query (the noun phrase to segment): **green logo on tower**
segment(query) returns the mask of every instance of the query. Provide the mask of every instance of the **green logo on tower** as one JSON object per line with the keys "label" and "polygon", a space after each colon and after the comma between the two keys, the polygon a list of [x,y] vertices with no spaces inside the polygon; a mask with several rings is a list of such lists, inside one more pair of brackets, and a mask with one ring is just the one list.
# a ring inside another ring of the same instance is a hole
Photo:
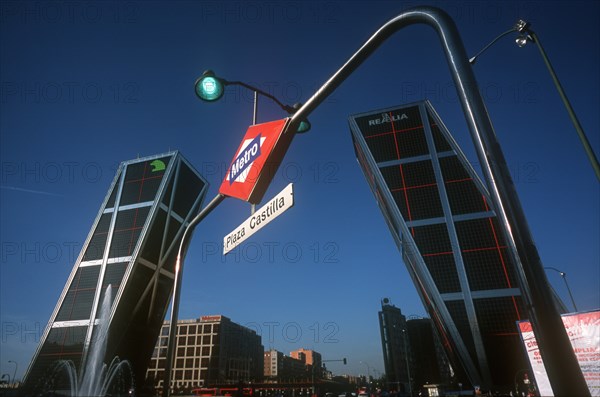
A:
{"label": "green logo on tower", "polygon": [[165,170],[166,167],[164,162],[158,159],[153,161],[149,164],[153,167],[151,172],[156,172]]}

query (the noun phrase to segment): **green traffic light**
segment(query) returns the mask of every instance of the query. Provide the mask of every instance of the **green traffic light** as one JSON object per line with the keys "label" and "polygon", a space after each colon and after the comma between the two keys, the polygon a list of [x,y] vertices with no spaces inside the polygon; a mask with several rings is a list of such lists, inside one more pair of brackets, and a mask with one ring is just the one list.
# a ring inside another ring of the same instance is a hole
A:
{"label": "green traffic light", "polygon": [[201,77],[196,80],[195,87],[195,92],[198,97],[203,100],[210,102],[215,101],[221,98],[224,93],[224,85],[222,80],[216,77],[212,71],[205,71]]}
{"label": "green traffic light", "polygon": [[[284,105],[271,95],[253,86],[240,82],[229,82],[224,79],[217,77],[212,70],[207,70],[195,81],[195,93],[202,101],[213,102],[219,100],[224,94],[224,89],[225,85],[239,85],[252,90],[256,93],[263,95],[272,99],[286,111],[291,114],[295,113],[301,106],[301,103],[294,104],[292,107]],[[296,132],[299,133],[303,133],[308,132],[311,128],[311,123],[306,119],[299,122]]]}
{"label": "green traffic light", "polygon": [[[300,120],[296,133],[304,133],[308,132],[311,128],[311,123],[307,120],[309,119],[305,119],[301,121]],[[302,107],[302,103],[295,103],[292,107],[288,107],[288,111],[290,114],[294,114],[296,112]]]}
{"label": "green traffic light", "polygon": [[303,133],[307,132],[311,129],[311,125],[309,121],[308,120],[304,120],[300,122],[300,123],[297,130],[297,133]]}

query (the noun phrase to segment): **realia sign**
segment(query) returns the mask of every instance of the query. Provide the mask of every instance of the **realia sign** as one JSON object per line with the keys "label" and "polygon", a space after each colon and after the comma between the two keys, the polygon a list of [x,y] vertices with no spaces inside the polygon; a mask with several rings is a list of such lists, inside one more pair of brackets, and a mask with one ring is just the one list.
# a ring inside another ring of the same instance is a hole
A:
{"label": "realia sign", "polygon": [[290,119],[287,118],[270,122],[250,126],[247,131],[235,155],[224,179],[219,189],[219,193],[255,204],[259,203],[263,197],[295,134],[291,131],[285,132]]}

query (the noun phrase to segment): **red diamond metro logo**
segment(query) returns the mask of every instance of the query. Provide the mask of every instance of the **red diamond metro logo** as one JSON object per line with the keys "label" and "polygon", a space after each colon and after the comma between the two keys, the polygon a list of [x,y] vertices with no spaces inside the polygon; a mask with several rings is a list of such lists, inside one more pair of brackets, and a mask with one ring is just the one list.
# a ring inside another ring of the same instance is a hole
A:
{"label": "red diamond metro logo", "polygon": [[286,118],[261,124],[253,125],[249,127],[235,155],[224,179],[219,189],[219,193],[255,204],[259,203],[266,191],[280,163],[288,148],[294,134],[290,132],[284,133],[290,119]]}

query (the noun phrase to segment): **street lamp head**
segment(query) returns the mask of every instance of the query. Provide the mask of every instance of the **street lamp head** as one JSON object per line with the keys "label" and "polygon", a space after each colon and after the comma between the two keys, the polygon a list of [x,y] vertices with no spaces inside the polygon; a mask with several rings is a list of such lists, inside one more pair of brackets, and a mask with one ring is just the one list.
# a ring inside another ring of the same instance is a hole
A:
{"label": "street lamp head", "polygon": [[226,81],[216,76],[212,70],[207,70],[196,80],[195,85],[195,93],[200,99],[208,102],[212,102],[216,101],[222,97],[224,93],[224,86],[226,85]]}
{"label": "street lamp head", "polygon": [[530,25],[531,24],[523,20],[518,20],[514,26],[514,29],[518,31],[519,33],[523,33],[527,31]]}
{"label": "street lamp head", "polygon": [[527,34],[523,34],[516,38],[515,41],[518,46],[522,48],[523,47],[527,44],[528,40],[529,41],[533,39]]}

